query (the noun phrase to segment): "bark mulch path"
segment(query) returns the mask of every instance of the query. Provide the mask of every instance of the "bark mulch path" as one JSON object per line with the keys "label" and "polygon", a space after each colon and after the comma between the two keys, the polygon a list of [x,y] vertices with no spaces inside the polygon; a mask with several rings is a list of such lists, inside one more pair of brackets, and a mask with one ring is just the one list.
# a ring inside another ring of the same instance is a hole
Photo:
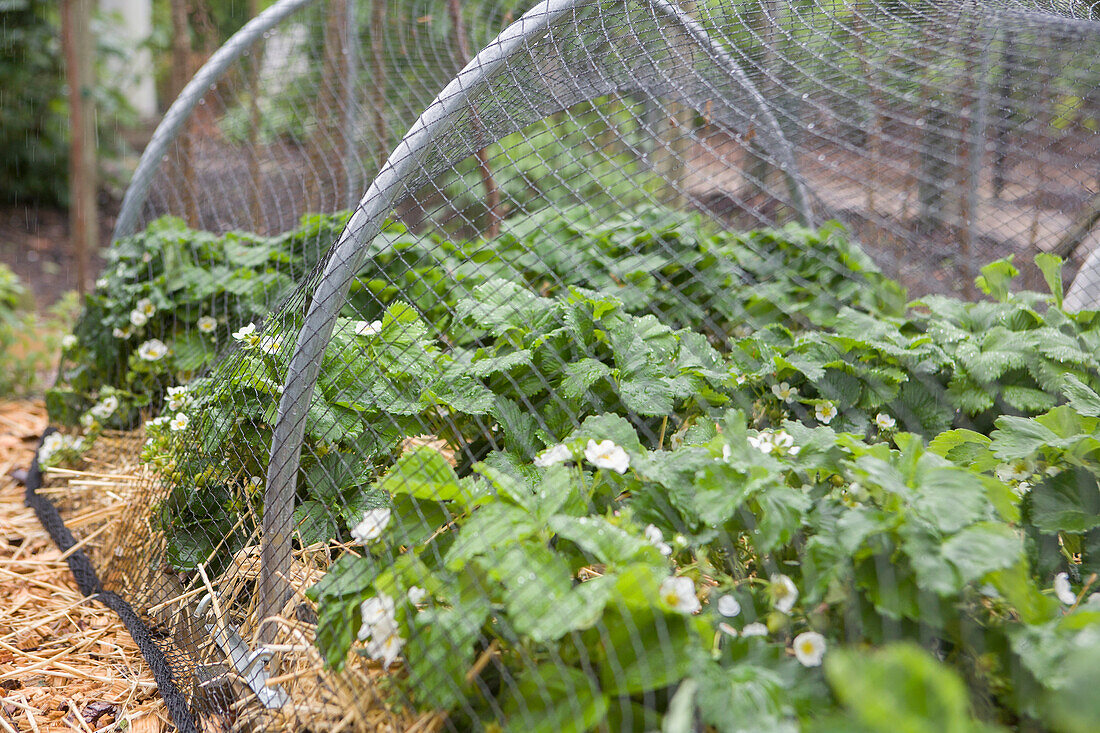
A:
{"label": "bark mulch path", "polygon": [[73,730],[83,733],[127,730],[136,733],[158,733],[171,727],[152,675],[122,623],[112,611],[81,595],[59,551],[23,501],[24,486],[12,475],[29,466],[40,434],[46,425],[46,413],[41,401],[0,402],[0,733]]}

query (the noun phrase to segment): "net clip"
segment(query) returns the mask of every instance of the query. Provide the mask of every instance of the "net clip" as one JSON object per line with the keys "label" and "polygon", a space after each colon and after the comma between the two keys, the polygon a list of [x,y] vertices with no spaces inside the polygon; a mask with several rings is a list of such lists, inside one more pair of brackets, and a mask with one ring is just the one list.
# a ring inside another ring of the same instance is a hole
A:
{"label": "net clip", "polygon": [[[231,624],[214,622],[204,624],[205,629],[212,637],[237,672],[252,690],[265,708],[276,709],[284,706],[291,701],[286,692],[277,684],[269,685],[269,675],[265,665],[272,655],[271,651],[263,648],[253,651]],[[207,593],[199,601],[194,612],[194,617],[202,621],[206,615],[212,601],[212,595]]]}

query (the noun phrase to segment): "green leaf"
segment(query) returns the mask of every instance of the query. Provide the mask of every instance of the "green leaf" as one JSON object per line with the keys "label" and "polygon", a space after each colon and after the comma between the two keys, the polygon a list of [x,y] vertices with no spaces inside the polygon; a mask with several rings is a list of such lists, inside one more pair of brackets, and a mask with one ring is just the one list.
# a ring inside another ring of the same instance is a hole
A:
{"label": "green leaf", "polygon": [[601,692],[596,681],[580,670],[564,666],[561,661],[523,670],[514,686],[510,686],[503,709],[506,720],[505,731],[520,733],[581,733],[598,729],[607,714],[609,703],[607,696]]}
{"label": "green leaf", "polygon": [[1012,255],[1007,258],[998,260],[990,263],[981,268],[981,275],[975,279],[975,284],[985,293],[1000,302],[1006,302],[1009,298],[1009,288],[1011,279],[1018,275],[1019,271],[1012,265]]}
{"label": "green leaf", "polygon": [[360,598],[338,599],[330,596],[318,609],[318,622],[315,643],[329,668],[339,672],[344,668],[351,645],[355,642],[361,623],[359,611]]}
{"label": "green leaf", "polygon": [[1037,587],[1026,564],[1021,562],[1009,568],[991,573],[988,580],[1010,603],[1025,624],[1031,625],[1043,623],[1060,614],[1060,604],[1055,598],[1042,594]]}
{"label": "green leaf", "polygon": [[559,515],[550,518],[548,525],[549,529],[559,536],[569,540],[601,562],[610,565],[624,564],[637,560],[645,560],[647,555],[656,563],[661,561],[656,549],[645,539],[635,536],[599,517],[572,517]]}
{"label": "green leaf", "polygon": [[338,533],[338,528],[336,520],[328,506],[320,502],[311,500],[304,502],[294,509],[293,519],[295,530],[300,536],[302,545],[306,546],[335,539]]}
{"label": "green leaf", "polygon": [[920,482],[910,502],[911,510],[942,533],[955,532],[972,523],[990,517],[990,509],[981,477],[973,472],[952,466],[943,466],[924,470],[920,474]]}
{"label": "green leaf", "polygon": [[586,418],[579,429],[574,432],[570,439],[590,439],[599,442],[609,439],[629,452],[639,452],[643,451],[641,443],[633,426],[629,421],[618,415],[606,413]]}
{"label": "green leaf", "polygon": [[980,433],[965,429],[955,429],[937,435],[929,444],[929,450],[957,464],[969,466],[984,455],[989,454],[990,438]]}
{"label": "green leaf", "polygon": [[476,644],[481,637],[481,628],[488,616],[489,608],[487,603],[456,603],[452,609],[427,609],[415,615],[415,629],[403,651],[409,671],[409,689],[424,706],[437,710],[449,710],[467,697],[470,688],[464,677],[475,661]]}
{"label": "green leaf", "polygon": [[1077,377],[1071,374],[1066,376],[1063,388],[1063,393],[1069,401],[1070,406],[1080,414],[1091,417],[1100,417],[1100,396]]}
{"label": "green leaf", "polygon": [[462,526],[455,541],[448,551],[444,559],[445,566],[452,571],[459,571],[465,566],[468,560],[491,551],[497,547],[520,541],[537,533],[540,528],[533,517],[524,509],[501,502],[486,505],[477,510]]}
{"label": "green leaf", "polygon": [[564,368],[565,378],[562,383],[561,388],[562,395],[568,399],[581,399],[591,387],[601,380],[611,376],[611,368],[602,362],[591,358],[584,358],[568,364]]}
{"label": "green leaf", "polygon": [[338,504],[341,500],[343,491],[351,487],[367,483],[370,469],[359,455],[348,453],[333,452],[325,455],[307,471],[305,483],[311,497],[330,505]]}
{"label": "green leaf", "polygon": [[514,367],[524,365],[532,365],[532,354],[530,350],[522,349],[499,355],[490,357],[476,358],[470,362],[470,373],[478,377],[487,377],[494,374],[506,372]]}
{"label": "green leaf", "polygon": [[1030,457],[1044,447],[1059,440],[1059,436],[1050,429],[1033,419],[1010,416],[1002,416],[996,420],[997,429],[992,432],[992,449],[995,456],[1004,461]]}
{"label": "green leaf", "polygon": [[689,674],[693,664],[693,649],[700,648],[701,644],[693,629],[689,618],[678,614],[664,613],[651,609],[640,609],[630,612],[623,608],[609,607],[602,622],[598,627],[603,655],[599,668],[602,689],[609,695],[631,695],[668,686],[680,680]]}
{"label": "green leaf", "polygon": [[1083,532],[1100,526],[1100,486],[1094,474],[1082,468],[1070,468],[1035,485],[1029,494],[1033,524],[1041,530],[1048,532]]}
{"label": "green leaf", "polygon": [[346,407],[334,404],[328,404],[315,393],[311,400],[306,422],[308,434],[317,441],[323,443],[335,443],[356,438],[363,432],[363,424],[357,412]]}
{"label": "green leaf", "polygon": [[970,703],[965,686],[955,672],[912,643],[902,641],[871,652],[862,653],[847,649],[829,650],[825,657],[825,676],[838,699],[863,730],[881,733],[892,733],[903,730],[915,733],[935,733],[943,731],[962,733],[981,730],[981,724],[972,721],[969,712]]}
{"label": "green leaf", "polygon": [[197,330],[189,332],[178,333],[173,339],[172,344],[173,357],[176,368],[180,370],[195,371],[200,369],[213,360],[216,354],[216,350],[212,339]]}
{"label": "green leaf", "polygon": [[1050,253],[1043,252],[1036,255],[1034,259],[1035,263],[1042,273],[1057,307],[1061,308],[1063,303],[1062,258]]}
{"label": "green leaf", "polygon": [[449,501],[460,497],[463,492],[453,468],[440,453],[430,447],[420,447],[403,455],[384,476],[376,482],[375,487],[394,495],[404,494],[419,499],[438,501]]}
{"label": "green leaf", "polygon": [[394,344],[410,344],[428,335],[428,329],[421,319],[415,308],[405,302],[395,302],[389,306],[383,314],[379,336],[384,342]]}
{"label": "green leaf", "polygon": [[356,557],[352,555],[343,555],[331,566],[326,574],[306,591],[307,596],[316,602],[324,598],[354,597],[358,598],[364,595],[380,572],[379,566],[370,558]]}
{"label": "green leaf", "polygon": [[457,411],[471,415],[479,415],[486,414],[494,407],[495,401],[493,392],[478,381],[472,378],[458,378],[438,384],[434,389],[434,394],[439,401],[451,407]]}
{"label": "green leaf", "polygon": [[500,424],[503,430],[506,446],[511,450],[519,454],[525,459],[531,459],[539,450],[541,446],[537,437],[538,421],[529,409],[522,409],[516,401],[502,395],[498,395],[491,414]]}
{"label": "green leaf", "polygon": [[990,572],[1008,568],[1022,561],[1022,541],[1016,532],[1006,525],[992,522],[983,522],[964,529],[946,541],[942,546],[941,552],[958,570],[963,584],[981,580]]}
{"label": "green leaf", "polygon": [[1008,405],[1022,412],[1037,413],[1054,407],[1057,402],[1055,398],[1046,392],[1035,388],[1017,385],[1007,385],[1002,388],[1002,396]]}
{"label": "green leaf", "polygon": [[741,660],[737,664],[725,669],[715,665],[707,665],[705,674],[691,680],[698,679],[699,687],[695,694],[695,701],[700,719],[722,733],[751,733],[755,731],[767,731],[777,733],[793,733],[798,727],[794,724],[794,704],[800,693],[790,689],[790,677],[774,668]]}
{"label": "green leaf", "polygon": [[802,490],[784,488],[780,489],[772,489],[756,495],[752,498],[759,505],[758,527],[759,533],[753,535],[752,541],[760,552],[770,552],[790,542],[801,527],[804,514],[810,509],[811,503],[810,497]]}
{"label": "green leaf", "polygon": [[510,545],[484,558],[485,570],[505,587],[504,602],[509,620],[516,631],[538,643],[556,641],[569,632],[590,627],[598,620],[612,592],[614,578],[608,577],[593,579],[574,588],[570,568],[564,557],[544,545],[527,541]]}
{"label": "green leaf", "polygon": [[673,392],[668,379],[643,375],[638,375],[633,377],[625,378],[619,382],[619,393],[624,405],[634,413],[644,416],[657,416],[670,414],[674,407]]}
{"label": "green leaf", "polygon": [[460,301],[457,311],[460,318],[468,319],[472,325],[489,330],[494,335],[502,335],[511,328],[528,329],[553,307],[552,301],[539,298],[528,290],[512,282],[500,279],[494,279],[476,287],[471,298]]}

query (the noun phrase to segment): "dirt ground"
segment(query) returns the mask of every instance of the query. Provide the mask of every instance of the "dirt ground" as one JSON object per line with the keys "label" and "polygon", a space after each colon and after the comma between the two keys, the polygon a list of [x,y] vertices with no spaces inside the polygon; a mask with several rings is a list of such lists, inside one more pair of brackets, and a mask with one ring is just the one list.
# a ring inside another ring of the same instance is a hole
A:
{"label": "dirt ground", "polygon": [[125,729],[137,733],[158,733],[169,728],[168,717],[150,671],[115,613],[80,594],[61,554],[31,511],[24,506],[20,472],[29,466],[40,435],[46,424],[45,406],[39,401],[0,402],[0,731],[73,731],[106,733]]}
{"label": "dirt ground", "polygon": [[[74,255],[69,236],[68,214],[65,210],[27,205],[0,207],[0,261],[10,267],[29,288],[38,309],[44,309],[56,301],[66,292],[78,289]],[[100,252],[109,244],[117,206],[113,201],[102,201],[99,215],[100,247],[93,254],[88,286],[93,281],[103,262]]]}

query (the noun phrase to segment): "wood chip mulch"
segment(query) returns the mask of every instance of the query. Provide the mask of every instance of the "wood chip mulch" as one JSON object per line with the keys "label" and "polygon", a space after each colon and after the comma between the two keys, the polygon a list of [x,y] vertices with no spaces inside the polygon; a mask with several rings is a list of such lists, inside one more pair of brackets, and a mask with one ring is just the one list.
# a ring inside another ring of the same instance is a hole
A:
{"label": "wood chip mulch", "polygon": [[157,733],[172,728],[148,667],[118,617],[111,610],[81,595],[59,551],[31,511],[24,506],[20,473],[30,465],[39,437],[48,422],[41,401],[0,402],[0,733],[78,730],[82,733],[128,730],[134,733]]}

